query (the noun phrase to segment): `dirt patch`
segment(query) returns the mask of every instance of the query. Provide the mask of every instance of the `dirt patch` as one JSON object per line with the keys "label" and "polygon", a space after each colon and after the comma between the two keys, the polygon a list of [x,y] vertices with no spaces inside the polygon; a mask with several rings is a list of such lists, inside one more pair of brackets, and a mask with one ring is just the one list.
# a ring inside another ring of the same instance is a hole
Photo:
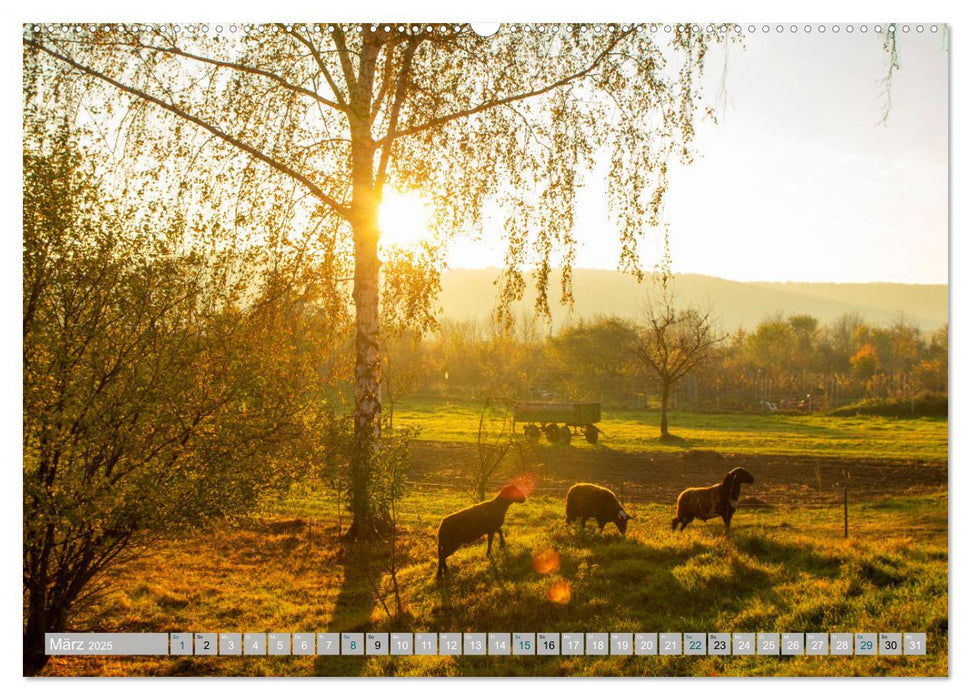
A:
{"label": "dirt patch", "polygon": [[[527,446],[521,454],[510,454],[504,472],[508,476],[524,470],[536,472],[541,478],[535,492],[542,495],[564,495],[571,484],[581,481],[591,481],[611,487],[627,502],[672,503],[684,488],[719,483],[726,472],[735,467],[743,467],[755,476],[756,484],[745,486],[745,496],[755,498],[767,505],[797,504],[806,505],[824,505],[842,499],[843,489],[847,487],[852,502],[873,500],[889,496],[937,492],[946,489],[948,484],[947,464],[907,460],[891,461],[774,455],[723,455],[721,459],[685,460],[680,453],[656,452],[621,452],[602,447],[595,450],[577,450],[569,446]],[[417,485],[465,490],[471,479],[469,471],[477,464],[476,448],[473,444],[417,441],[412,445],[412,469],[410,480]]]}
{"label": "dirt patch", "polygon": [[690,449],[681,454],[681,459],[687,463],[692,464],[706,464],[714,462],[720,465],[724,459],[724,455],[714,450],[698,449]]}

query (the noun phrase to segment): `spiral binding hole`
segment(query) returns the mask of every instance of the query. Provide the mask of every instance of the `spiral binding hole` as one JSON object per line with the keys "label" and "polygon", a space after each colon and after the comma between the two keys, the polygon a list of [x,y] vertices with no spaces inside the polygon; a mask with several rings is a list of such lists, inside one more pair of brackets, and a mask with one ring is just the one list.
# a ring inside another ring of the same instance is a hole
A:
{"label": "spiral binding hole", "polygon": [[[662,24],[610,23],[565,25],[537,23],[513,23],[501,25],[495,34],[555,34],[562,30],[584,34],[591,33],[597,35],[649,31],[655,34],[660,31],[669,34],[675,31],[694,35],[709,34],[745,33],[753,35],[775,33],[808,34],[873,33],[908,34],[939,33],[941,26],[936,24],[924,25],[866,24],[830,25],[762,25],[694,24]],[[113,32],[152,33],[170,31],[176,34],[223,37],[238,34],[292,33],[297,32],[334,34],[342,25],[332,24],[242,24],[217,25],[199,24],[119,24],[115,25],[79,24],[27,24],[24,29],[32,32],[68,35],[84,33]],[[476,34],[473,26],[461,24],[377,24],[365,25],[358,24],[350,26],[343,25],[344,31],[349,31],[419,36],[423,34],[461,35]]]}

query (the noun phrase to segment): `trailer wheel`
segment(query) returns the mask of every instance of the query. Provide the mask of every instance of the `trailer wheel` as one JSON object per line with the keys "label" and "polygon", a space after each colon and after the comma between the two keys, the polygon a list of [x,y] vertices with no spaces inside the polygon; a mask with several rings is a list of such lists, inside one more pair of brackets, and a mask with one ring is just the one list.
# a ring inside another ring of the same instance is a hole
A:
{"label": "trailer wheel", "polygon": [[559,438],[559,429],[555,423],[551,423],[544,426],[543,431],[548,441],[553,444],[557,443]]}
{"label": "trailer wheel", "polygon": [[541,433],[540,429],[534,425],[527,425],[524,430],[525,438],[527,442],[534,443],[538,441],[540,437]]}
{"label": "trailer wheel", "polygon": [[565,445],[569,445],[571,441],[572,436],[572,432],[568,426],[564,425],[559,430],[559,441]]}
{"label": "trailer wheel", "polygon": [[597,444],[599,437],[599,430],[593,424],[588,424],[584,429],[584,433],[586,440],[589,444]]}

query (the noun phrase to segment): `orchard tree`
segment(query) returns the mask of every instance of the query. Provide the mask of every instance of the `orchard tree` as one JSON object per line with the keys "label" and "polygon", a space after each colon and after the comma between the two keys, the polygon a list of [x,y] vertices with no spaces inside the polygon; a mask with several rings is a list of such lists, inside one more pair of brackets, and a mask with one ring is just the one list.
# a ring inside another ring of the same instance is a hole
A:
{"label": "orchard tree", "polygon": [[384,343],[383,387],[387,412],[386,425],[394,429],[394,408],[400,399],[418,390],[429,372],[420,338],[414,331],[399,335],[393,335]]}
{"label": "orchard tree", "polygon": [[637,353],[648,369],[658,380],[661,386],[660,436],[662,440],[670,438],[668,419],[668,406],[672,387],[694,369],[711,358],[718,346],[727,336],[719,334],[713,323],[710,312],[691,306],[678,308],[675,303],[672,280],[662,277],[655,292],[649,295],[642,315],[637,346]]}
{"label": "orchard tree", "polygon": [[[526,268],[535,267],[537,310],[548,314],[550,279],[555,264],[563,269],[558,298],[570,302],[575,195],[598,159],[608,163],[607,197],[621,243],[620,267],[639,274],[638,242],[649,227],[658,225],[672,162],[688,162],[701,100],[699,77],[710,45],[734,36],[733,28],[678,25],[667,31],[643,25],[538,25],[505,27],[494,37],[480,37],[466,25],[377,23],[356,25],[276,25],[237,27],[172,26],[26,25],[24,32],[25,61],[49,89],[59,85],[78,97],[74,123],[130,169],[156,178],[160,187],[177,187],[188,217],[230,213],[239,227],[277,191],[297,192],[294,220],[307,222],[351,270],[351,298],[354,308],[354,443],[351,471],[352,537],[380,530],[384,515],[374,509],[371,464],[381,425],[381,297],[378,212],[385,191],[418,192],[430,206],[435,240],[483,230],[493,211],[503,226],[508,244],[500,291],[501,311],[526,294]],[[421,324],[441,263],[441,246],[432,245],[408,293],[384,298],[384,304],[401,304]]]}
{"label": "orchard tree", "polygon": [[600,316],[588,322],[583,321],[563,329],[550,340],[551,353],[562,377],[569,378],[572,388],[569,397],[575,400],[582,399],[600,400],[605,393],[615,398],[622,396],[626,383],[634,372],[636,361],[634,357],[637,345],[637,333],[633,324],[626,320],[615,316]]}
{"label": "orchard tree", "polygon": [[850,363],[854,373],[860,380],[870,380],[881,368],[881,362],[876,348],[871,343],[864,343],[862,347],[850,358]]}
{"label": "orchard tree", "polygon": [[781,380],[785,374],[793,370],[793,360],[796,353],[796,339],[793,325],[783,319],[782,314],[775,314],[762,320],[757,326],[755,330],[747,335],[745,339],[745,348],[753,364],[759,368],[766,370]]}
{"label": "orchard tree", "polygon": [[825,339],[829,349],[829,365],[827,369],[837,372],[845,372],[850,369],[849,358],[856,352],[855,336],[856,330],[864,324],[864,317],[858,312],[848,312],[841,315],[828,325],[825,332]]}
{"label": "orchard tree", "polygon": [[819,319],[809,314],[797,314],[789,316],[787,320],[793,332],[793,349],[792,362],[796,367],[805,368],[809,366],[812,359],[816,356],[819,340]]}

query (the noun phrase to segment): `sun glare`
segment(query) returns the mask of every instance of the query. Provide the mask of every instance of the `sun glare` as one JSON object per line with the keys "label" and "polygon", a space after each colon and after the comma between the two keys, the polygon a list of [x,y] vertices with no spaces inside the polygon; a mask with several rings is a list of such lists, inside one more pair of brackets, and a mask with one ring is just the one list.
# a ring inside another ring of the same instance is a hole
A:
{"label": "sun glare", "polygon": [[411,248],[430,236],[428,213],[420,197],[415,194],[403,193],[388,189],[384,195],[379,211],[380,247],[386,250],[393,247]]}

